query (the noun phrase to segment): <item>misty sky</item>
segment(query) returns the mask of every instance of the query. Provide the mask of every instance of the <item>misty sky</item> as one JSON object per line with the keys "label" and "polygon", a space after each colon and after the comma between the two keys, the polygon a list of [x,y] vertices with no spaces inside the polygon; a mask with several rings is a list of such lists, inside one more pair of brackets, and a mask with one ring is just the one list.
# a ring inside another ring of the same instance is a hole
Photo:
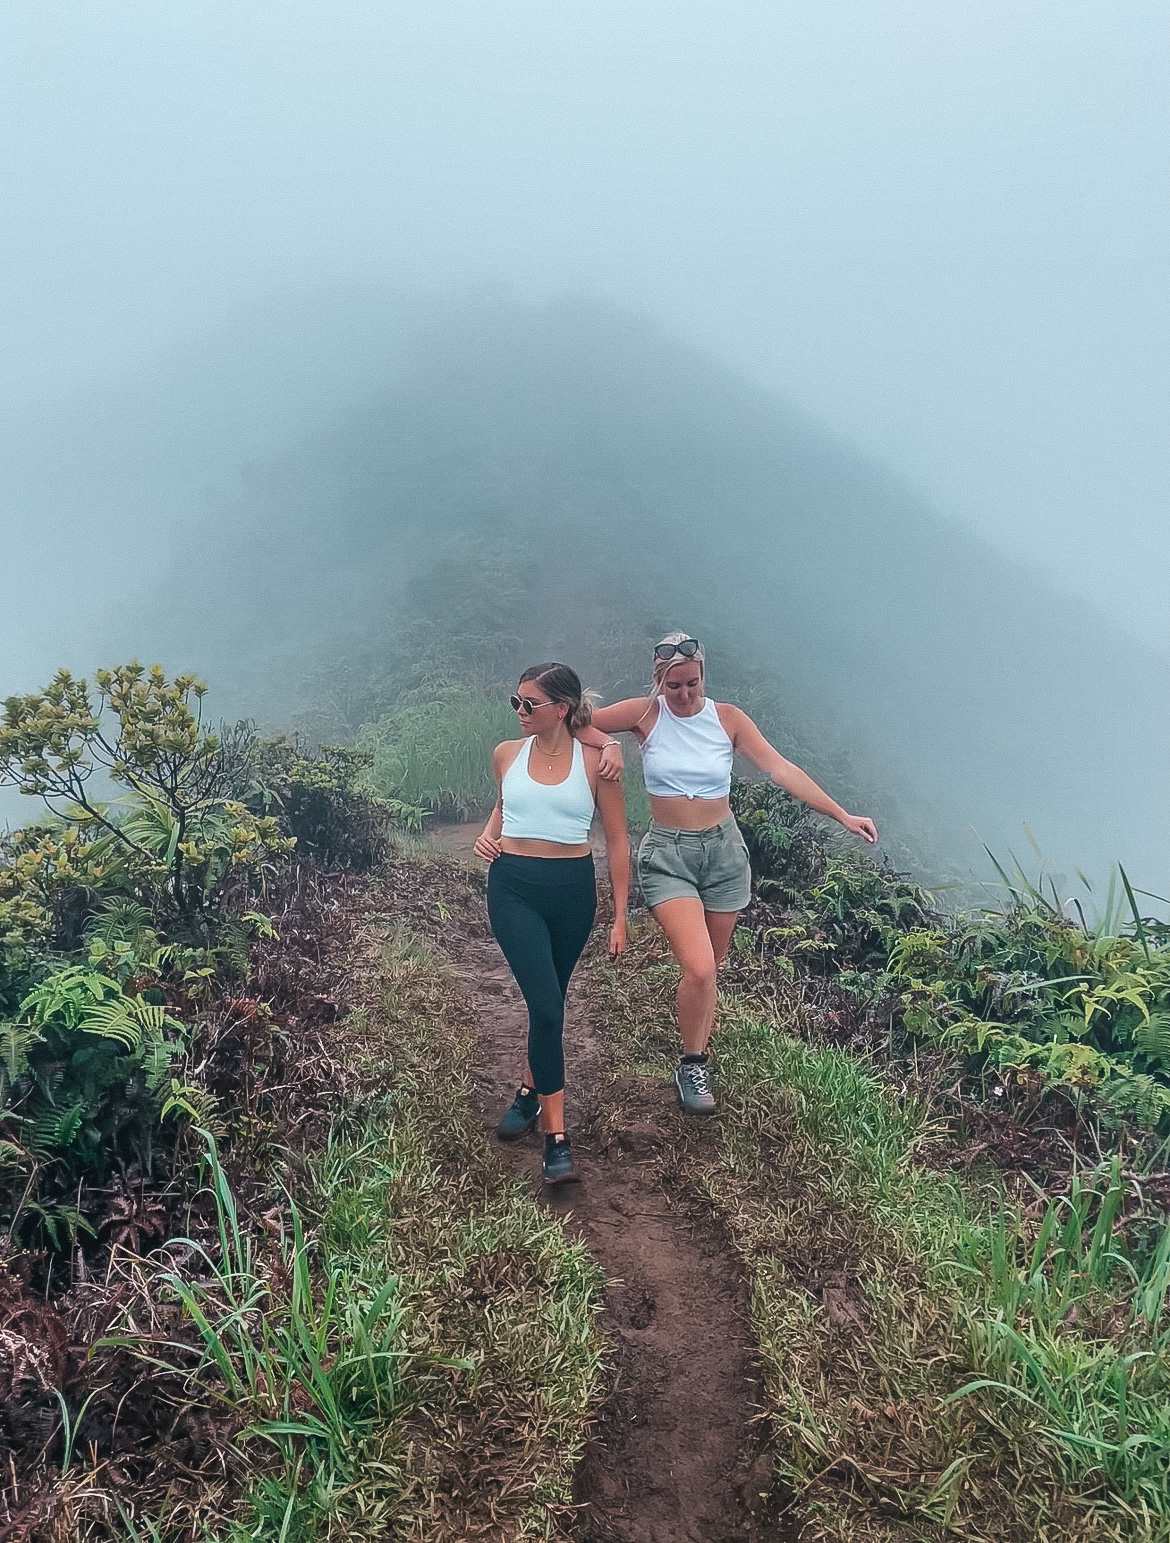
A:
{"label": "misty sky", "polygon": [[[524,297],[579,291],[645,309],[873,452],[938,506],[1110,608],[1153,643],[1167,642],[1170,484],[1164,427],[1170,395],[1170,78],[1166,0],[976,0],[967,6],[896,0],[698,4],[691,0],[409,4],[158,0],[6,0],[0,19],[1,273],[5,298],[0,403],[11,422],[38,402],[134,374],[156,352],[283,288],[368,280],[437,293],[502,280]],[[53,510],[15,508],[4,499],[5,557],[51,548]]]}

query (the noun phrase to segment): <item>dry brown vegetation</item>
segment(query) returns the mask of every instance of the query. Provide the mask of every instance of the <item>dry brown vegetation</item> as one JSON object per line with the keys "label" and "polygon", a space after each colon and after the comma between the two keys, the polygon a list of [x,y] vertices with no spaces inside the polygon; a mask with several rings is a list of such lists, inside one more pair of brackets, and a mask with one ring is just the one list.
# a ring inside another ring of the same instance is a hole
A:
{"label": "dry brown vegetation", "polygon": [[[451,1539],[564,1535],[574,1515],[569,1486],[595,1396],[600,1346],[593,1327],[594,1270],[582,1252],[509,1185],[472,1122],[465,1095],[471,1046],[456,987],[398,908],[434,902],[426,864],[394,864],[377,882],[307,881],[282,918],[281,937],[258,952],[250,987],[273,1005],[266,1015],[225,1003],[214,1026],[224,1108],[234,1088],[240,1116],[202,1195],[183,1201],[177,1186],[158,1230],[181,1243],[126,1232],[111,1244],[97,1277],[44,1304],[10,1272],[0,1276],[6,1401],[0,1436],[12,1458],[0,1516],[1,1535],[12,1540],[247,1538],[288,1537]],[[378,1320],[392,1375],[371,1385],[383,1403],[375,1410],[338,1376],[354,1304],[369,1304],[390,1283],[389,1307]],[[262,1437],[262,1428],[321,1419],[328,1397],[317,1374],[333,1378],[343,1420],[331,1436]],[[228,1320],[244,1271],[224,1277],[225,1258],[246,1263],[251,1292],[248,1335],[234,1340]],[[176,1284],[195,1294],[224,1358],[213,1356]],[[319,1361],[298,1351],[288,1333],[307,1324],[322,1335]],[[224,1237],[216,1187],[234,1203],[236,1220]],[[257,1022],[282,1050],[257,1061]],[[247,1342],[261,1350],[258,1375],[249,1375]]]}

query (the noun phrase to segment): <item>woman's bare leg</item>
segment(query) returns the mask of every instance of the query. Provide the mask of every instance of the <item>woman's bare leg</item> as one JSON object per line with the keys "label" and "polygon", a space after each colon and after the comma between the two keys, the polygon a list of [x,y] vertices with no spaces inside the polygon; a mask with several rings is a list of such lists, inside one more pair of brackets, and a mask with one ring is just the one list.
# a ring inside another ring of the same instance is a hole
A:
{"label": "woman's bare leg", "polygon": [[[706,927],[711,944],[717,971],[724,961],[728,953],[733,932],[739,916],[739,912],[714,912],[706,911],[704,915]],[[715,1005],[715,996],[712,997],[711,1018],[707,1026],[707,1036],[703,1046],[704,1050],[714,1029]]]}
{"label": "woman's bare leg", "polygon": [[716,912],[706,911],[703,916],[711,943],[717,967],[722,964],[729,950],[731,940],[740,912]]}
{"label": "woman's bare leg", "polygon": [[565,1133],[564,1110],[564,1089],[552,1094],[540,1095],[541,1115],[541,1129],[546,1134],[561,1134]]}
{"label": "woman's bare leg", "polygon": [[665,933],[681,972],[676,997],[677,1017],[685,1053],[698,1055],[704,1052],[713,1022],[716,990],[716,958],[701,901],[696,897],[681,897],[659,903],[653,909],[653,915]]}

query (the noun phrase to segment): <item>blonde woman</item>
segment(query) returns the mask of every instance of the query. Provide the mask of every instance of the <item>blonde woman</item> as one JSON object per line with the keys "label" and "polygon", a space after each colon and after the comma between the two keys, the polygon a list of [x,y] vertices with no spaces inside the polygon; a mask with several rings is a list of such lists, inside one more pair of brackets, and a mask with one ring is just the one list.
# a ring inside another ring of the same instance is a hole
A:
{"label": "blonde woman", "polygon": [[528,1007],[527,1069],[513,1100],[496,1129],[501,1140],[520,1139],[540,1121],[544,1131],[543,1179],[550,1185],[577,1179],[564,1114],[564,1008],[568,983],[594,923],[596,886],[589,832],[596,809],[602,816],[614,909],[608,949],[615,958],[625,949],[630,863],[624,795],[619,781],[599,778],[600,750],[578,737],[589,725],[590,712],[577,674],[565,664],[545,663],[525,670],[511,699],[522,737],[499,744],[493,753],[493,769],[500,792],[495,806],[474,848],[489,867],[487,894],[489,921]]}
{"label": "blonde woman", "polygon": [[[638,849],[637,868],[643,896],[666,936],[681,971],[676,1000],[682,1051],[674,1079],[682,1109],[692,1114],[711,1114],[717,1109],[707,1051],[715,1017],[717,969],[726,956],[738,915],[751,897],[751,872],[746,844],[732,815],[729,798],[733,755],[742,755],[780,787],[871,844],[878,840],[878,830],[870,818],[848,813],[798,767],[779,754],[745,712],[730,703],[718,703],[706,696],[705,653],[699,640],[678,631],[669,633],[654,647],[652,693],[593,710],[592,724],[603,733],[632,732],[641,746],[644,777],[653,820]],[[606,771],[614,757],[606,752]]]}

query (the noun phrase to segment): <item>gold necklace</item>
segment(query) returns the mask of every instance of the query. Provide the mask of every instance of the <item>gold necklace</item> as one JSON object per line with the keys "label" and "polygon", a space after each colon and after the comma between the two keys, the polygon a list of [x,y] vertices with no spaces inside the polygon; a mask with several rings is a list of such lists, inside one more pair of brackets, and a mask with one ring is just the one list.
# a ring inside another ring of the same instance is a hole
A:
{"label": "gold necklace", "polygon": [[571,749],[571,746],[566,746],[554,752],[550,752],[543,749],[537,739],[536,743],[541,755],[548,761],[549,769],[552,769],[553,761],[558,757],[564,754]]}

